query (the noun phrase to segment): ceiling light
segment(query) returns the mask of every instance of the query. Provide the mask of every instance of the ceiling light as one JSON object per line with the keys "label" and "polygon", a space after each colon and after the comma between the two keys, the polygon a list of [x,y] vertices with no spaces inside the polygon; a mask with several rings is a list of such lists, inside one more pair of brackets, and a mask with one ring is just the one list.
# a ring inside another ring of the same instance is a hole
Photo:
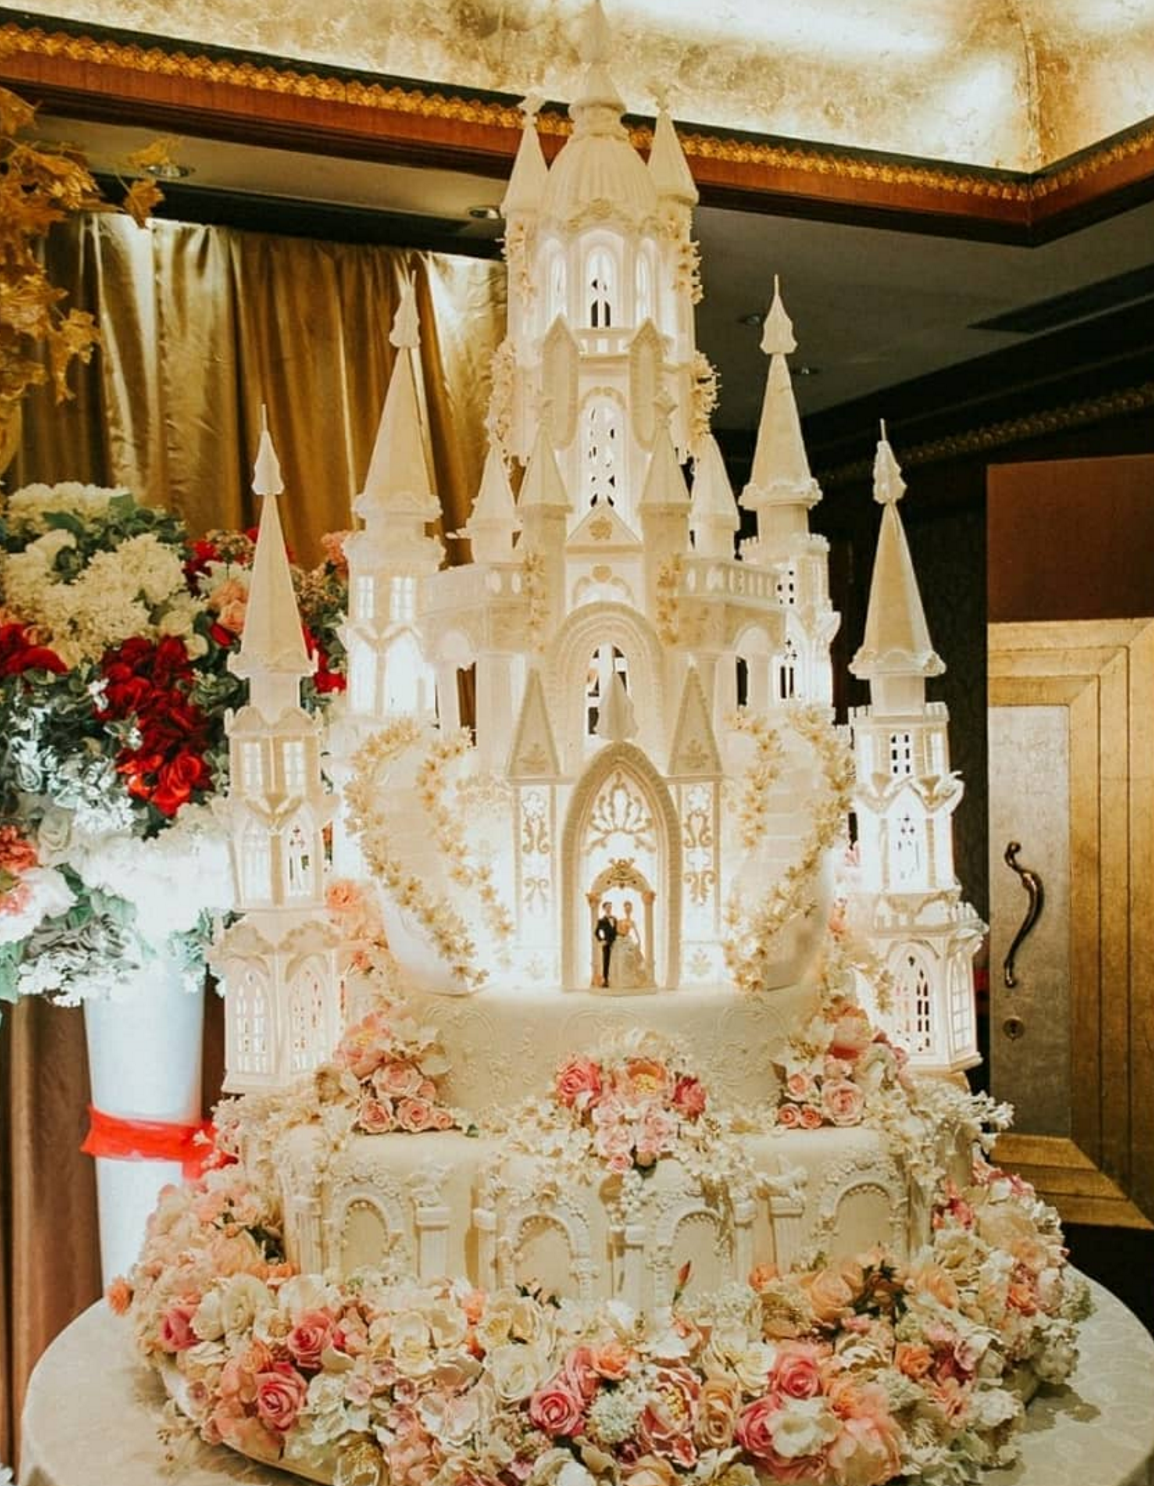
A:
{"label": "ceiling light", "polygon": [[757,311],[738,316],[738,323],[749,327],[758,328],[764,324],[765,316],[763,312]]}
{"label": "ceiling light", "polygon": [[476,220],[489,221],[499,220],[501,215],[499,208],[493,205],[476,205],[468,208],[468,215]]}
{"label": "ceiling light", "polygon": [[795,375],[805,377],[812,377],[820,374],[820,368],[812,365],[805,364],[795,368]]}
{"label": "ceiling light", "polygon": [[162,161],[141,167],[143,173],[160,180],[170,181],[184,179],[190,176],[194,173],[191,167],[170,161]]}

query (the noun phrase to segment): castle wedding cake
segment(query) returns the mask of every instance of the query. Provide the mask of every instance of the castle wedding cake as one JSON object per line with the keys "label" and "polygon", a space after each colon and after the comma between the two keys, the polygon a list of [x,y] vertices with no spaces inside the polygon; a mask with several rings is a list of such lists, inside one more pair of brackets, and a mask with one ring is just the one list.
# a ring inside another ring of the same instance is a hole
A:
{"label": "castle wedding cake", "polygon": [[[231,721],[230,827],[240,912],[216,949],[226,993],[228,1083],[211,1168],[198,1184],[163,1195],[137,1269],[110,1297],[132,1309],[139,1344],[202,1437],[336,1486],[749,1486],[770,1481],[866,1486],[903,1477],[951,1486],[1012,1458],[1023,1374],[1058,1380],[1068,1371],[1083,1288],[1067,1271],[1055,1215],[980,1153],[1004,1112],[967,1093],[959,1071],[976,1061],[971,962],[983,929],[954,880],[950,819],[962,787],[949,765],[946,710],[924,688],[939,673],[897,508],[904,482],[883,431],[874,472],[882,519],[865,638],[853,665],[872,693],[846,730],[833,725],[827,545],[807,524],[820,492],[809,470],[787,365],[794,334],[776,288],[761,342],[770,364],[751,478],[737,501],[710,429],[715,380],[694,342],[696,190],[668,114],[658,115],[647,160],[633,147],[608,67],[609,40],[594,4],[570,137],[547,167],[530,110],[507,191],[508,334],[494,361],[488,458],[467,527],[473,561],[443,568],[413,361],[420,328],[407,290],[391,333],[397,356],[348,554],[348,699],[324,731],[298,705],[308,670],[277,513],[282,479],[267,429],[255,468],[262,509],[239,671],[250,701]],[[741,506],[756,526],[734,555]]]}

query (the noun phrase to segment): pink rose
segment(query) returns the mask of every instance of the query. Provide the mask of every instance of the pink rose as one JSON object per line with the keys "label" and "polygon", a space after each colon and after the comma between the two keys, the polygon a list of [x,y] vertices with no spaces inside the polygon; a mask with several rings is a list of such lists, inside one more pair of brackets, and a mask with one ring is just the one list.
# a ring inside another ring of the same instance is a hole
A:
{"label": "pink rose", "polygon": [[800,1102],[808,1099],[813,1090],[813,1078],[810,1073],[803,1071],[796,1071],[788,1076],[786,1080],[786,1092],[791,1099]]}
{"label": "pink rose", "polygon": [[822,1113],[815,1105],[807,1104],[800,1107],[800,1126],[804,1129],[816,1129],[821,1127],[823,1123]]}
{"label": "pink rose", "polygon": [[781,1394],[796,1399],[806,1399],[814,1397],[822,1391],[821,1377],[818,1365],[818,1355],[815,1348],[799,1343],[792,1345],[782,1344],[770,1378],[771,1385]]}
{"label": "pink rose", "polygon": [[589,1345],[581,1345],[571,1350],[565,1357],[559,1380],[584,1402],[590,1402],[599,1388],[599,1371],[596,1365],[596,1354]]}
{"label": "pink rose", "polygon": [[420,1133],[432,1129],[434,1124],[434,1109],[426,1100],[415,1098],[402,1098],[397,1105],[397,1123],[402,1130],[411,1133]]}
{"label": "pink rose", "polygon": [[552,1436],[574,1436],[583,1425],[583,1398],[564,1381],[563,1376],[557,1376],[531,1396],[529,1406],[530,1419],[537,1428]]}
{"label": "pink rose", "polygon": [[334,1337],[334,1319],[327,1311],[313,1310],[300,1313],[286,1340],[286,1347],[300,1368],[308,1370],[319,1370],[323,1351],[332,1344]]}
{"label": "pink rose", "polygon": [[443,1107],[436,1107],[433,1111],[433,1121],[432,1128],[439,1131],[444,1131],[453,1128],[455,1123],[454,1117],[451,1111]]}
{"label": "pink rose", "polygon": [[706,1091],[697,1078],[689,1076],[683,1076],[677,1079],[671,1103],[685,1117],[692,1120],[698,1119],[705,1109],[707,1100]]}
{"label": "pink rose", "polygon": [[357,1118],[358,1126],[368,1133],[385,1133],[394,1129],[397,1123],[391,1103],[387,1100],[381,1100],[366,1094],[361,1101]]}
{"label": "pink rose", "polygon": [[558,1100],[566,1106],[583,1109],[600,1094],[602,1088],[601,1069],[599,1063],[587,1058],[577,1057],[562,1066],[556,1074],[555,1089]]}
{"label": "pink rose", "polygon": [[192,1318],[198,1308],[199,1301],[185,1301],[170,1307],[161,1320],[159,1340],[162,1350],[175,1353],[196,1345],[201,1340],[192,1329]]}
{"label": "pink rose", "polygon": [[864,1109],[864,1096],[860,1088],[850,1080],[838,1080],[824,1085],[822,1093],[822,1107],[825,1115],[833,1125],[840,1127],[852,1126],[861,1122]]}
{"label": "pink rose", "polygon": [[419,1092],[423,1079],[419,1069],[409,1062],[403,1061],[390,1061],[377,1069],[373,1076],[374,1086],[380,1094],[396,1098],[415,1095]]}
{"label": "pink rose", "polygon": [[796,1104],[784,1104],[778,1108],[776,1115],[776,1122],[784,1128],[794,1129],[801,1127],[801,1109]]}
{"label": "pink rose", "polygon": [[307,1381],[289,1362],[279,1362],[258,1377],[256,1403],[258,1417],[270,1429],[283,1435],[292,1427],[307,1397]]}
{"label": "pink rose", "polygon": [[747,1453],[761,1460],[769,1460],[776,1455],[773,1444],[772,1422],[780,1410],[780,1402],[775,1394],[768,1394],[754,1401],[738,1417],[735,1432],[735,1439]]}

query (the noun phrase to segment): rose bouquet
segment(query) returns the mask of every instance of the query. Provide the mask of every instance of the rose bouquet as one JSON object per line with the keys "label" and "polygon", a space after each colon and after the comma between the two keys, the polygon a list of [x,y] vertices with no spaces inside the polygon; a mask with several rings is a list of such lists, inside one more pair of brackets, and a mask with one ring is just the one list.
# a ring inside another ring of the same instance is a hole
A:
{"label": "rose bouquet", "polygon": [[[0,523],[0,728],[3,734],[3,837],[0,843],[0,999],[41,992],[69,1005],[91,996],[127,995],[153,975],[161,961],[190,986],[201,983],[212,919],[230,910],[233,895],[226,838],[208,805],[227,788],[226,712],[243,701],[244,689],[226,665],[240,641],[253,543],[249,536],[217,534],[209,542],[191,543],[178,517],[137,503],[127,491],[66,484],[28,487],[8,497]],[[316,572],[297,575],[309,640],[319,659],[306,702],[318,705],[342,685],[343,650],[335,634],[345,586],[342,567],[328,559]]]}
{"label": "rose bouquet", "polygon": [[911,1087],[906,1050],[891,1043],[886,1033],[876,1028],[863,1008],[848,996],[836,995],[829,999],[787,1046],[778,1070],[782,1086],[775,1120],[781,1127],[810,1129],[828,1125],[843,1127],[863,1123],[873,1098],[899,1087],[907,1093]]}
{"label": "rose bouquet", "polygon": [[574,1057],[558,1068],[554,1086],[555,1101],[591,1132],[594,1153],[614,1172],[650,1170],[661,1157],[675,1154],[685,1128],[696,1124],[706,1110],[707,1092],[697,1077],[660,1056],[641,1054],[614,1060]]}

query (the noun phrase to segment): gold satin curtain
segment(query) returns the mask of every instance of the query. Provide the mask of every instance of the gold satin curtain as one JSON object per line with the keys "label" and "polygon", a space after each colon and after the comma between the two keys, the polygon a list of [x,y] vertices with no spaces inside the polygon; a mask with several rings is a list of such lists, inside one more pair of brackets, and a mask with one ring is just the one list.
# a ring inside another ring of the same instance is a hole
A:
{"label": "gold satin curtain", "polygon": [[[40,391],[25,402],[22,447],[6,478],[7,487],[66,480],[127,486],[141,499],[181,512],[192,533],[254,524],[256,511],[249,487],[264,402],[287,488],[281,502],[286,538],[303,562],[317,559],[319,535],[351,526],[350,500],[364,480],[395,350],[387,341],[403,275],[413,276],[420,313],[424,408],[446,532],[463,526],[478,486],[483,458],[489,360],[504,331],[504,266],[373,246],[337,244],[156,220],[143,230],[124,218],[96,216],[72,223],[48,245],[52,280],[99,320],[103,344],[90,367],[72,370],[77,400],[57,406]],[[0,1462],[14,1460],[19,1406],[31,1366],[57,1331],[99,1295],[93,1163],[77,1151],[86,1125],[86,1064],[81,1013],[28,1003],[4,1010],[0,1043]],[[219,1044],[219,1007],[209,1044]],[[461,544],[447,542],[451,562]]]}

